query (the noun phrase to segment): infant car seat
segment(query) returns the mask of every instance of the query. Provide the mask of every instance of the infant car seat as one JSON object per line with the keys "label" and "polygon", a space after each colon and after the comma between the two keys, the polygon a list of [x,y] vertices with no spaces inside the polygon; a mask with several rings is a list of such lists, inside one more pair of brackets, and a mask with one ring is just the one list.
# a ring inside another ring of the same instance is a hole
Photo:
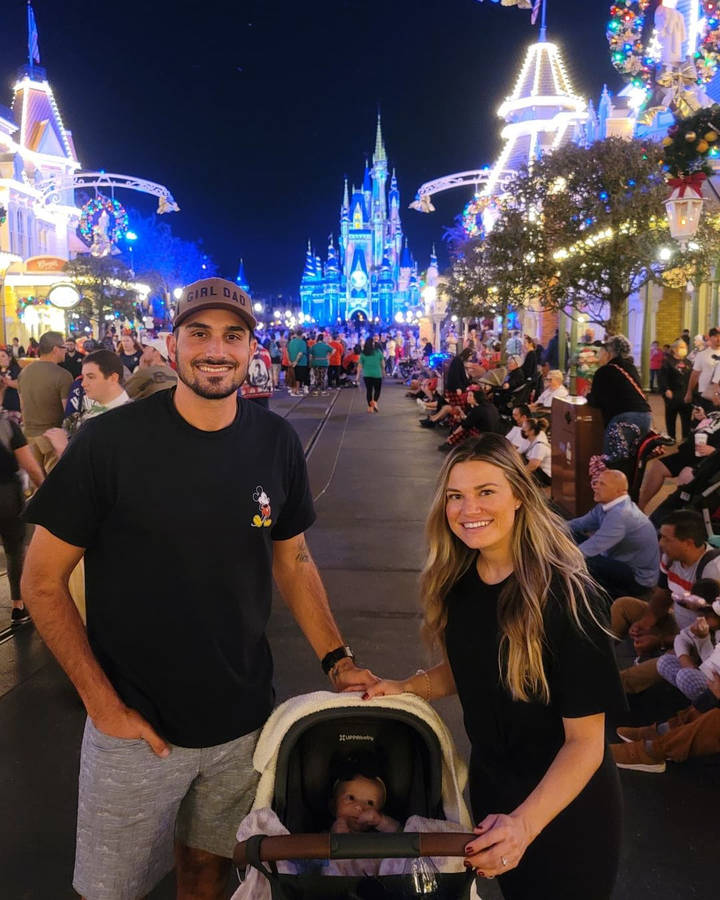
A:
{"label": "infant car seat", "polygon": [[411,714],[375,707],[371,713],[350,709],[320,710],[295,723],[286,734],[279,752],[274,787],[273,809],[292,834],[327,831],[332,820],[330,805],[333,772],[346,758],[370,751],[382,763],[382,774],[387,790],[385,813],[401,821],[414,814],[432,818],[443,818],[441,777],[442,755],[436,735],[428,725]]}

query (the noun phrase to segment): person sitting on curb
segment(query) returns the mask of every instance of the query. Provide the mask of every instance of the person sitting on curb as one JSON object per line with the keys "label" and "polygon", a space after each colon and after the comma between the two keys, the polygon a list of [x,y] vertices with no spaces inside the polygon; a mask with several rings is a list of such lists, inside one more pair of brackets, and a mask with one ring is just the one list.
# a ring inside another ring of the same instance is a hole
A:
{"label": "person sitting on curb", "polygon": [[523,428],[526,421],[530,418],[531,414],[529,406],[525,404],[521,404],[513,408],[512,412],[513,426],[506,435],[507,440],[523,455],[530,445],[528,440],[523,434]]}
{"label": "person sitting on curb", "polygon": [[709,681],[720,672],[720,645],[716,642],[720,634],[720,584],[713,579],[701,578],[693,585],[691,595],[679,601],[684,606],[697,611],[697,617],[694,623],[682,629],[674,640],[674,653],[667,653],[658,659],[658,673],[692,701],[707,690]]}
{"label": "person sitting on curb", "polygon": [[[611,606],[611,629],[619,640],[629,634],[631,638],[644,640],[648,652],[651,642],[658,647],[672,647],[675,633],[696,621],[697,613],[684,607],[679,601],[690,595],[692,585],[702,576],[720,580],[720,549],[710,547],[706,542],[705,526],[701,514],[690,510],[680,510],[670,514],[660,527],[659,547],[661,553],[659,583],[647,600],[629,596],[617,598]],[[656,658],[648,658],[620,672],[625,692],[631,694],[638,693],[661,681]]]}
{"label": "person sitting on curb", "polygon": [[720,676],[716,674],[709,683],[708,689],[699,696],[689,708],[680,711],[668,721],[638,728],[624,727],[617,728],[617,733],[624,743],[610,745],[611,752],[618,768],[654,773],[666,772],[666,759],[680,764],[689,758],[720,753]]}
{"label": "person sitting on curb", "polygon": [[559,370],[551,370],[548,375],[549,385],[540,395],[535,403],[530,404],[531,410],[548,409],[551,407],[553,399],[557,398],[562,399],[566,398],[570,396],[568,389],[565,387],[563,373]]}
{"label": "person sitting on curb", "polygon": [[477,386],[470,386],[467,397],[468,403],[467,411],[463,413],[461,423],[438,448],[441,452],[448,452],[455,446],[468,438],[479,435],[484,432],[501,433],[500,416],[496,406],[489,401],[481,387]]}
{"label": "person sitting on curb", "polygon": [[659,567],[659,551],[654,526],[629,497],[627,478],[623,472],[607,468],[593,482],[594,498],[597,505],[585,515],[569,520],[568,525],[585,558],[590,573],[612,598],[628,595],[643,597],[656,585]]}
{"label": "person sitting on curb", "polygon": [[640,490],[638,504],[643,512],[663,486],[667,478],[676,478],[678,486],[690,483],[695,476],[700,465],[720,448],[720,412],[713,412],[706,416],[698,410],[692,413],[696,424],[693,433],[679,444],[676,453],[650,460],[646,468]]}

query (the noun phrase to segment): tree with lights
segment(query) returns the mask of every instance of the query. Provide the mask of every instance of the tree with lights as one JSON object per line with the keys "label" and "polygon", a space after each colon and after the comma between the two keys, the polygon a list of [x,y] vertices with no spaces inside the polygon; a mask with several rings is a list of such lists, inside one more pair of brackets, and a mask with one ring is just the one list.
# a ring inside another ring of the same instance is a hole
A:
{"label": "tree with lights", "polygon": [[112,256],[96,257],[89,254],[83,254],[66,263],[64,270],[81,292],[82,298],[76,310],[96,322],[98,337],[102,336],[107,316],[118,316],[133,321],[136,316],[135,305],[138,301],[138,295],[133,286],[133,278],[131,270],[120,260]]}
{"label": "tree with lights", "polygon": [[454,242],[449,288],[452,299],[449,304],[451,311],[463,317],[501,317],[502,323],[501,345],[503,354],[506,343],[508,314],[525,306],[538,294],[542,280],[542,261],[538,256],[537,237],[539,233],[521,208],[504,204],[495,227],[488,236],[471,238],[463,242]]}
{"label": "tree with lights", "polygon": [[[527,210],[525,241],[533,260],[527,263],[529,279],[541,287],[537,296],[544,307],[559,310],[570,308],[582,313],[611,333],[620,333],[629,297],[651,280],[666,284],[670,270],[685,281],[706,278],[719,252],[717,217],[706,215],[696,238],[686,249],[668,248],[670,243],[664,205],[668,193],[661,147],[636,140],[610,138],[585,147],[569,144],[542,158],[509,185],[507,192],[517,210]],[[501,216],[495,229],[506,227]]]}
{"label": "tree with lights", "polygon": [[167,295],[174,287],[184,286],[196,280],[216,275],[218,271],[217,266],[204,250],[201,242],[184,240],[174,235],[169,225],[160,221],[157,215],[142,217],[136,212],[130,211],[130,217],[137,240],[132,243],[132,252],[123,255],[135,272],[139,280]]}

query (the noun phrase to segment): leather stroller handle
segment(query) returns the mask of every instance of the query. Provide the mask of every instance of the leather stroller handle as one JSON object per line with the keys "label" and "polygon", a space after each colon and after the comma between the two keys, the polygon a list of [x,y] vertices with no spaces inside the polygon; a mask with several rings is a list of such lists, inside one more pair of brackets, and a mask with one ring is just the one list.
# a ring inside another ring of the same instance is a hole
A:
{"label": "leather stroller handle", "polygon": [[[306,834],[263,836],[260,841],[259,859],[264,862],[301,859],[364,859],[435,857],[464,857],[466,845],[477,836],[471,833],[420,833],[404,832],[384,834],[374,832],[359,834]],[[236,845],[233,856],[235,866],[242,867],[248,866],[247,840]]]}

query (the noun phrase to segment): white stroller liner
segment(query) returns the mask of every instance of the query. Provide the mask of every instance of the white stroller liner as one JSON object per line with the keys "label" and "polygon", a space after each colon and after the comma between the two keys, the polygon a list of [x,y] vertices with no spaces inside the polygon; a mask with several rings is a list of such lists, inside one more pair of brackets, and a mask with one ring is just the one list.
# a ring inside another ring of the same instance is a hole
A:
{"label": "white stroller liner", "polygon": [[463,793],[468,777],[467,765],[458,755],[449,731],[440,717],[428,703],[413,694],[400,694],[364,701],[360,693],[339,693],[320,691],[291,698],[279,706],[268,719],[260,735],[253,758],[253,766],[261,776],[252,810],[272,806],[278,755],[281,743],[288,730],[305,716],[323,710],[356,708],[365,711],[373,707],[380,707],[412,714],[426,724],[436,734],[442,753],[442,804],[446,819],[459,823],[467,832],[472,830],[471,818],[463,798]]}

